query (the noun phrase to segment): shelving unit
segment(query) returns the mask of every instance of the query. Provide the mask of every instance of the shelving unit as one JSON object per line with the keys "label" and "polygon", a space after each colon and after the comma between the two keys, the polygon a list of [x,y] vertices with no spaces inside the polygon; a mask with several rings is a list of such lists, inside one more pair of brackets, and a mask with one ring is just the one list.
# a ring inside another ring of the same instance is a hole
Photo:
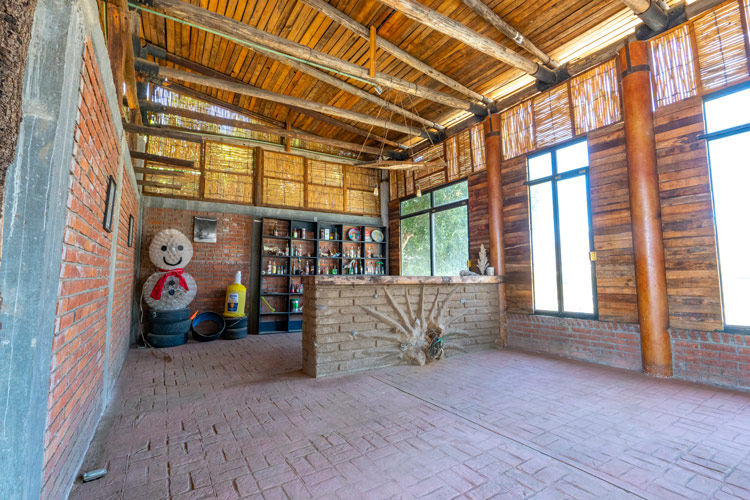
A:
{"label": "shelving unit", "polygon": [[[302,330],[302,302],[301,277],[305,275],[330,274],[388,275],[387,262],[387,228],[382,226],[369,226],[272,218],[263,218],[260,248],[258,334],[284,333]],[[381,242],[372,241],[373,230],[378,230],[384,235]],[[357,229],[360,234],[360,240],[352,240],[349,235],[350,229]],[[298,299],[298,310],[293,309],[293,299]]]}

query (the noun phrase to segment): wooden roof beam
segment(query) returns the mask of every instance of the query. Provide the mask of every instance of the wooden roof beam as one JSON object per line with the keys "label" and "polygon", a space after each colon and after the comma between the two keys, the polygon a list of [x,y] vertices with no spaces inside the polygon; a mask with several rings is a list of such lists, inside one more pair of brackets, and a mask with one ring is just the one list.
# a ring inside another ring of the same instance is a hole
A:
{"label": "wooden roof beam", "polygon": [[644,40],[652,37],[684,22],[687,20],[685,8],[685,4],[683,3],[670,9],[664,0],[620,0],[645,24],[636,28],[636,38],[640,40]]}
{"label": "wooden roof beam", "polygon": [[250,48],[265,52],[274,51],[301,59],[307,63],[322,66],[326,70],[338,73],[343,77],[360,79],[373,85],[391,89],[435,102],[449,107],[483,115],[488,112],[485,107],[469,101],[379,72],[374,78],[370,78],[368,69],[278,36],[273,35],[243,23],[181,0],[148,0],[150,8],[134,3],[130,4],[139,8],[147,8],[154,14],[153,8],[160,9],[175,18],[201,29],[206,29]]}
{"label": "wooden roof beam", "polygon": [[498,43],[476,32],[464,25],[448,17],[413,0],[380,0],[380,2],[394,9],[415,21],[430,27],[504,63],[516,68],[532,76],[544,85],[552,85],[565,79],[567,75],[564,71],[560,70],[553,71],[510,50]]}
{"label": "wooden roof beam", "polygon": [[[437,130],[445,130],[444,126],[438,123],[422,118],[418,115],[402,108],[379,97],[306,64],[265,52],[262,53],[268,57],[309,75],[332,86],[350,94],[373,103],[381,107],[386,111],[391,110],[411,120],[422,124]],[[180,60],[184,63],[188,61],[181,57],[176,57],[159,47],[149,44],[146,48],[147,52],[153,56],[158,58],[188,67],[188,64],[183,64],[174,59]]]}
{"label": "wooden roof beam", "polygon": [[246,83],[230,82],[218,78],[200,75],[162,66],[143,59],[137,59],[136,64],[137,70],[159,78],[172,79],[236,93],[284,105],[292,105],[351,120],[406,134],[412,136],[434,140],[438,138],[427,131],[413,127],[391,122],[388,120],[363,114],[317,102],[264,90]]}
{"label": "wooden roof beam", "polygon": [[[475,92],[415,57],[379,35],[376,39],[376,45],[398,59],[446,86],[488,106],[492,105],[493,101],[487,97]],[[371,38],[367,28],[323,0],[301,0],[305,3],[318,10],[341,25],[368,41]]]}
{"label": "wooden roof beam", "polygon": [[475,12],[492,25],[498,30],[528,52],[538,58],[544,65],[553,70],[559,68],[560,64],[540,49],[532,42],[511,25],[503,19],[481,0],[462,0],[464,4],[472,8]]}

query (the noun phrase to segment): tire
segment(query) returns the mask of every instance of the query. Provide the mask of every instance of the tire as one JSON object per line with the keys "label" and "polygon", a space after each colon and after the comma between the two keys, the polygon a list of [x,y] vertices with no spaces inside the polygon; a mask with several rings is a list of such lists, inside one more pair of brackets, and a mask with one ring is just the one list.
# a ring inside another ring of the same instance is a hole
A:
{"label": "tire", "polygon": [[[209,312],[199,314],[196,318],[193,318],[190,329],[195,340],[199,342],[209,342],[218,339],[221,335],[225,328],[225,318],[216,313]],[[217,327],[215,333],[208,334],[200,333],[195,327],[205,322],[213,323]]]}
{"label": "tire", "polygon": [[242,317],[224,317],[226,328],[236,329],[245,328],[247,327],[247,315]]}
{"label": "tire", "polygon": [[148,315],[150,324],[159,323],[173,323],[188,320],[191,315],[189,307],[177,310],[169,311],[161,311],[149,310]]}
{"label": "tire", "polygon": [[231,328],[226,328],[222,334],[222,338],[226,340],[235,340],[245,338],[247,335],[247,327],[242,327],[244,328],[239,328],[235,329]]}
{"label": "tire", "polygon": [[187,333],[180,335],[165,335],[151,334],[151,333],[146,336],[147,343],[156,348],[164,348],[180,346],[185,344],[188,339]]}
{"label": "tire", "polygon": [[191,321],[189,318],[187,320],[170,323],[154,323],[150,324],[150,330],[152,334],[159,335],[182,335],[187,334],[190,329]]}

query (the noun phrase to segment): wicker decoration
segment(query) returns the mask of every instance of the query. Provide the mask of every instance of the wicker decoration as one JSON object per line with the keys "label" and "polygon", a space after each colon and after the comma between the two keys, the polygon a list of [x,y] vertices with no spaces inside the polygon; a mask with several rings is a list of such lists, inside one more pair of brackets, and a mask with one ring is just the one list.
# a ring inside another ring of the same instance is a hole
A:
{"label": "wicker decoration", "polygon": [[[193,248],[189,239],[179,231],[174,229],[168,229],[156,234],[149,248],[149,255],[151,262],[160,270],[148,278],[144,284],[143,292],[145,300],[150,308],[157,311],[166,311],[182,309],[188,306],[195,296],[197,291],[197,285],[192,276],[181,271],[190,261],[193,255]],[[155,298],[152,293],[158,281],[166,274],[160,298]],[[187,290],[180,282],[180,275],[184,279]]]}

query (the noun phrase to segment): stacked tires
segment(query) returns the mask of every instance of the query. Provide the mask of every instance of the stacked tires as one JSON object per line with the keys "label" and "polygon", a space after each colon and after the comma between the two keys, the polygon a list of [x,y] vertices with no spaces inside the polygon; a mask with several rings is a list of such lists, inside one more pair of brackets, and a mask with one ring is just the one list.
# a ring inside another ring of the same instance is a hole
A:
{"label": "stacked tires", "polygon": [[237,317],[228,317],[224,316],[225,323],[225,327],[221,337],[226,340],[233,340],[245,338],[247,335],[247,316]]}
{"label": "stacked tires", "polygon": [[146,335],[146,341],[153,347],[161,348],[179,346],[185,344],[187,341],[192,322],[190,318],[191,312],[189,308],[168,311],[161,311],[149,310],[148,315],[150,333]]}

